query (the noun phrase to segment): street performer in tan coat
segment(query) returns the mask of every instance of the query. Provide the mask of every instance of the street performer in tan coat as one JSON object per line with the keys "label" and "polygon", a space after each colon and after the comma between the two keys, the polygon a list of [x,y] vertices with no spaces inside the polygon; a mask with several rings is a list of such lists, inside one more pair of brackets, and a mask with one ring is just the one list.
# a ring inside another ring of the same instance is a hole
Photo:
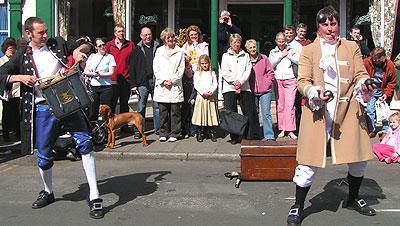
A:
{"label": "street performer in tan coat", "polygon": [[[347,177],[349,185],[349,196],[345,206],[349,209],[353,209],[364,215],[375,216],[375,210],[369,207],[366,202],[358,197],[358,192],[366,169],[367,161],[373,158],[373,154],[365,119],[360,102],[366,103],[370,97],[375,85],[366,86],[364,83],[369,77],[363,63],[359,47],[353,42],[345,40],[339,37],[339,14],[332,6],[321,9],[318,13],[316,19],[318,36],[313,43],[303,48],[300,58],[297,84],[299,92],[306,97],[306,103],[303,110],[300,126],[297,150],[297,158],[298,163],[293,180],[296,185],[296,202],[291,208],[287,221],[288,225],[300,225],[303,218],[304,201],[319,168],[325,168],[327,155],[330,149],[332,157],[332,165],[348,163],[349,170]],[[328,90],[332,92],[333,96],[323,94]]]}

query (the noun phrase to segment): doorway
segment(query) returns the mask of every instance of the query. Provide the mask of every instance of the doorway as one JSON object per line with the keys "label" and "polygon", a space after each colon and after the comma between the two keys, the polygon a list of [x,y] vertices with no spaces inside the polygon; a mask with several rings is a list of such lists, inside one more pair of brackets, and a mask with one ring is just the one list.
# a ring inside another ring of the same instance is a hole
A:
{"label": "doorway", "polygon": [[242,47],[244,50],[244,44],[246,40],[251,39],[255,39],[259,47],[259,51],[264,54],[269,55],[270,50],[276,46],[275,41],[275,37],[278,32],[282,31],[284,20],[284,4],[228,4],[228,10],[231,14],[232,22],[240,28],[242,32],[242,39],[243,37]]}

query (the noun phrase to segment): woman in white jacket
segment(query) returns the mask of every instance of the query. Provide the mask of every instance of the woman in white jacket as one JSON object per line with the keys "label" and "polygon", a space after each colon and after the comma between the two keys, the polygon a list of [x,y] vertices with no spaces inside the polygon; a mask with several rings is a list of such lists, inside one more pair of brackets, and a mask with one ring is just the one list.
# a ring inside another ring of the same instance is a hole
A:
{"label": "woman in white jacket", "polygon": [[[248,81],[252,67],[249,55],[243,50],[240,47],[242,39],[240,35],[235,33],[230,36],[230,47],[227,52],[223,54],[221,65],[221,73],[224,80],[223,83],[222,93],[223,93],[225,109],[237,112],[237,100],[239,100],[241,109],[244,115],[248,117],[248,125],[243,138],[252,140],[259,139],[259,124],[258,117],[255,105],[255,97],[253,93],[251,93],[250,86]],[[239,136],[230,133],[231,144],[235,144],[239,142]]]}
{"label": "woman in white jacket", "polygon": [[180,135],[181,131],[181,104],[184,100],[182,82],[182,77],[184,72],[185,64],[184,52],[179,47],[175,45],[175,32],[170,28],[165,28],[161,33],[160,38],[165,44],[157,49],[153,62],[153,68],[155,79],[154,101],[158,102],[159,108],[160,132],[160,137],[159,139],[162,143],[168,139],[169,142],[175,142]]}
{"label": "woman in white jacket", "polygon": [[277,136],[280,138],[284,137],[286,132],[288,132],[288,136],[293,139],[297,139],[297,137],[293,131],[296,131],[296,123],[295,110],[294,106],[297,89],[297,79],[293,72],[293,64],[298,64],[299,55],[297,51],[286,44],[286,39],[283,33],[279,32],[276,36],[276,40],[277,46],[270,52],[269,59],[271,63],[274,68],[276,83],[277,84],[276,93],[277,107],[278,129],[281,130],[280,134]]}

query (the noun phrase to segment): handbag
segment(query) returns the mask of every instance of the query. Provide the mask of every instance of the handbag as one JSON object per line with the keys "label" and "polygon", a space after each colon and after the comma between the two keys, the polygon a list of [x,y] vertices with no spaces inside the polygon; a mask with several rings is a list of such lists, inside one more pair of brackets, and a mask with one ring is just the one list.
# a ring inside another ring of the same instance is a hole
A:
{"label": "handbag", "polygon": [[376,114],[376,118],[377,122],[388,121],[390,116],[391,112],[390,108],[386,101],[377,100],[375,104]]}
{"label": "handbag", "polygon": [[245,132],[248,122],[248,117],[237,113],[230,110],[226,110],[221,122],[219,126],[223,129],[230,133],[241,136],[243,136]]}

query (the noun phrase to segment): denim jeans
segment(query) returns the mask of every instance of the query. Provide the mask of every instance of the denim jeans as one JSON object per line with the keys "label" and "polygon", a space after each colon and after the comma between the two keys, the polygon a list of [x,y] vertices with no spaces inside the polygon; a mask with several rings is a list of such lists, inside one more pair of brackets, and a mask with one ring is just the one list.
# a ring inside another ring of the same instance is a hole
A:
{"label": "denim jeans", "polygon": [[[366,112],[367,116],[366,119],[368,127],[368,132],[376,132],[374,120],[375,120],[375,113],[376,107],[375,109],[375,104],[379,97],[372,97],[370,101],[367,104]],[[383,126],[381,131],[386,133],[388,131],[389,125],[388,121],[383,121],[382,124]]]}
{"label": "denim jeans", "polygon": [[272,119],[270,111],[271,102],[272,96],[272,92],[270,92],[260,96],[256,96],[255,98],[255,102],[257,111],[257,115],[259,115],[259,102],[261,105],[261,111],[263,123],[263,131],[264,139],[267,140],[273,140],[275,139],[274,134],[272,123]]}
{"label": "denim jeans", "polygon": [[[149,80],[149,88],[145,87],[147,86],[142,86],[138,87],[138,91],[140,96],[140,102],[139,100],[138,105],[137,112],[139,112],[143,117],[143,131],[145,131],[145,124],[146,106],[148,97],[150,92],[151,92],[151,96],[153,100],[154,94],[154,84],[153,79]],[[152,100],[153,116],[154,130],[156,134],[159,134],[159,110],[157,102],[156,102]],[[139,134],[139,132],[138,132],[135,127],[135,134]]]}

